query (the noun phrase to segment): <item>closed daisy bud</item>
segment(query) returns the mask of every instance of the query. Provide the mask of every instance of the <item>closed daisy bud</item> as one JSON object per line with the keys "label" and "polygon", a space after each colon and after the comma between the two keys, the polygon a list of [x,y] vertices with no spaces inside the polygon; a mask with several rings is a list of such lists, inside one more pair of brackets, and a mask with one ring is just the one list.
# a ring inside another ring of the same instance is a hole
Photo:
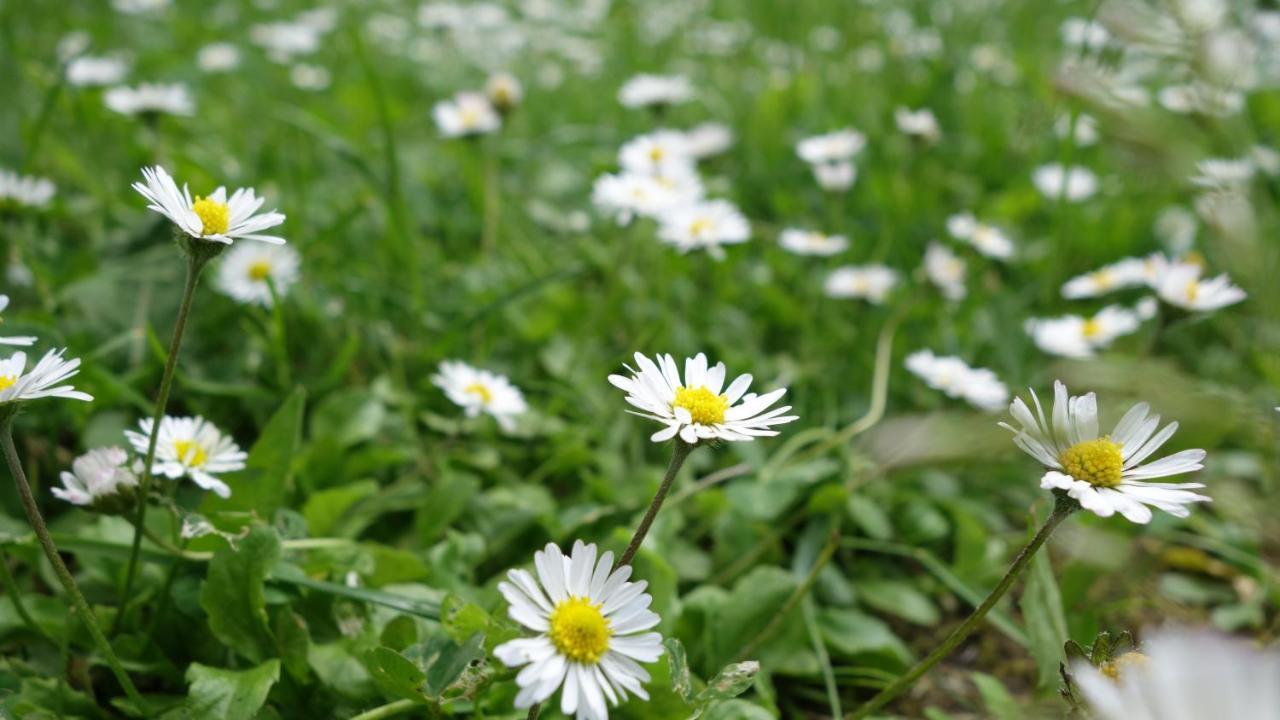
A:
{"label": "closed daisy bud", "polygon": [[63,486],[51,488],[53,496],[79,506],[90,506],[106,512],[120,512],[130,507],[138,480],[134,472],[128,466],[129,454],[120,447],[107,447],[92,450],[74,460],[70,472],[64,471],[59,475]]}

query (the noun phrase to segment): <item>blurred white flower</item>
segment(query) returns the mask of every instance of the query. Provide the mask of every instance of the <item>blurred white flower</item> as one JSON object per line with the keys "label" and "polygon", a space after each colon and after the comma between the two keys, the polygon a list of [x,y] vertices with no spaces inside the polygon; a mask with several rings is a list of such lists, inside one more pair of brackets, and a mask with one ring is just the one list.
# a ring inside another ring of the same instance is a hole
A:
{"label": "blurred white flower", "polygon": [[1234,159],[1212,158],[1199,161],[1196,165],[1197,173],[1189,178],[1190,182],[1196,186],[1217,189],[1228,189],[1246,185],[1253,179],[1256,169],[1254,164],[1249,157]]}
{"label": "blurred white flower", "polygon": [[806,138],[798,142],[796,147],[797,155],[803,160],[813,165],[826,164],[851,160],[863,150],[866,144],[866,136],[850,127],[833,132]]}
{"label": "blurred white flower", "polygon": [[686,135],[681,132],[663,129],[636,137],[623,144],[619,151],[619,164],[624,170],[642,174],[662,176],[682,173],[693,169],[694,158],[689,151]]}
{"label": "blurred white flower", "polygon": [[1003,408],[1010,398],[1008,389],[991,370],[984,368],[972,368],[960,358],[952,356],[937,356],[928,350],[920,350],[908,356],[905,361],[905,367],[932,388],[943,392],[950,397],[964,400],[975,407],[988,411],[997,411]]}
{"label": "blurred white flower", "polygon": [[1059,356],[1080,358],[1093,356],[1095,351],[1108,347],[1117,337],[1133,333],[1141,325],[1138,312],[1116,305],[1111,305],[1104,308],[1090,318],[1072,315],[1043,319],[1034,318],[1026,320],[1025,329],[1042,351]]}
{"label": "blurred white flower", "polygon": [[[0,337],[0,345],[27,346],[33,345],[37,338],[33,336],[10,336],[8,337]],[[8,307],[10,300],[7,295],[0,295],[0,312],[2,312]],[[4,322],[1,318],[0,322]]]}
{"label": "blurred white flower", "polygon": [[287,245],[253,244],[242,243],[234,246],[221,261],[216,278],[217,288],[237,302],[272,307],[272,285],[277,296],[284,297],[299,277],[300,258],[296,250]]}
{"label": "blurred white flower", "polygon": [[829,274],[824,283],[824,291],[829,297],[847,299],[862,299],[875,304],[882,304],[891,290],[895,287],[899,279],[897,271],[882,265],[871,264],[860,266],[845,266],[836,269]]}
{"label": "blurred white flower", "polygon": [[1191,34],[1199,34],[1207,32],[1220,26],[1226,18],[1229,8],[1225,0],[1168,0],[1169,7],[1173,16],[1186,31]]}
{"label": "blurred white flower", "polygon": [[1109,517],[1118,512],[1132,522],[1146,525],[1152,518],[1151,506],[1181,518],[1189,516],[1189,504],[1211,500],[1190,490],[1205,487],[1199,483],[1151,483],[1146,480],[1201,470],[1206,453],[1203,449],[1185,450],[1146,464],[1141,464],[1170,439],[1178,427],[1177,421],[1158,431],[1160,416],[1150,416],[1148,403],[1138,403],[1124,415],[1109,435],[1099,437],[1097,402],[1094,393],[1072,398],[1061,381],[1055,381],[1055,399],[1048,422],[1035,393],[1031,392],[1036,411],[1034,415],[1022,398],[1015,398],[1009,409],[1019,428],[1001,422],[1000,426],[1014,433],[1015,444],[1047,468],[1040,485],[1044,489],[1063,490],[1084,508],[1102,517]]}
{"label": "blurred white flower", "polygon": [[672,210],[695,203],[702,198],[704,189],[695,171],[687,170],[660,177],[632,172],[602,175],[593,183],[592,202],[602,212],[611,217],[620,225],[626,225],[636,216],[655,219]]}
{"label": "blurred white flower", "polygon": [[1280,710],[1280,654],[1275,649],[1263,650],[1249,643],[1207,630],[1165,628],[1148,638],[1128,662],[1100,670],[1084,662],[1076,662],[1071,668],[1072,675],[1097,720],[1168,720],[1172,718],[1191,720],[1275,720]]}
{"label": "blurred white flower", "polygon": [[1201,83],[1167,85],[1158,91],[1157,100],[1164,108],[1172,112],[1182,114],[1198,114],[1216,117],[1227,117],[1238,113],[1244,108],[1245,100],[1243,93],[1234,90],[1221,88]]}
{"label": "blurred white flower", "polygon": [[812,164],[811,168],[815,179],[821,189],[832,192],[838,192],[845,191],[853,185],[857,177],[857,171],[852,162],[844,161]]}
{"label": "blurred white flower", "polygon": [[285,244],[285,239],[272,235],[263,235],[263,231],[284,223],[285,216],[274,210],[264,213],[257,213],[266,200],[256,196],[254,188],[239,188],[228,199],[225,187],[220,186],[208,197],[196,196],[194,202],[185,183],[180,193],[173,178],[159,165],[143,169],[144,183],[133,183],[132,187],[149,201],[148,209],[167,217],[183,232],[194,238],[231,245],[235,240],[248,239],[277,244]]}
{"label": "blurred white flower", "polygon": [[1270,177],[1280,175],[1280,152],[1270,147],[1263,145],[1253,145],[1249,150],[1249,159],[1257,170],[1263,174]]}
{"label": "blurred white flower", "polygon": [[297,56],[312,54],[319,49],[323,31],[310,24],[302,22],[272,22],[254,25],[250,30],[250,38],[253,43],[263,48],[272,61],[282,64],[288,64]]}
{"label": "blurred white flower", "polygon": [[1201,280],[1202,267],[1197,263],[1174,262],[1164,262],[1157,269],[1151,286],[1160,299],[1167,303],[1189,311],[1206,312],[1235,304],[1245,299],[1247,295],[1244,290],[1232,284],[1226,273],[1208,280]]}
{"label": "blurred white flower", "polygon": [[474,418],[483,413],[489,414],[503,430],[509,432],[514,429],[516,418],[527,411],[527,405],[521,391],[511,383],[507,377],[490,371],[473,367],[463,362],[447,360],[440,363],[437,373],[431,377],[431,382],[441,389],[450,400],[463,409],[467,417]]}
{"label": "blurred white flower", "polygon": [[896,108],[894,114],[895,122],[899,130],[905,134],[922,139],[930,143],[935,143],[940,139],[941,131],[936,118],[931,110],[927,108],[915,110],[900,106]]}
{"label": "blurred white flower", "polygon": [[500,113],[509,113],[523,101],[523,87],[515,76],[507,72],[499,72],[491,75],[485,83],[485,93],[493,107]]}
{"label": "blurred white flower", "polygon": [[650,631],[660,623],[660,617],[649,609],[652,602],[644,581],[630,583],[632,565],[614,568],[612,551],[597,555],[596,545],[575,541],[571,556],[565,557],[557,545],[550,543],[533,557],[537,576],[523,569],[511,569],[497,587],[507,602],[510,619],[536,633],[536,637],[512,639],[494,648],[494,657],[509,667],[524,667],[515,678],[521,689],[514,698],[515,707],[521,711],[548,699],[561,689],[560,711],[579,720],[608,720],[608,707],[626,700],[629,693],[648,700],[643,684],[651,678],[639,663],[654,663],[663,656],[662,635]]}
{"label": "blurred white flower", "polygon": [[0,359],[0,404],[25,401],[49,397],[57,397],[92,402],[92,396],[76,390],[71,385],[58,385],[78,373],[80,359],[63,360],[64,349],[48,351],[29,371],[25,370],[27,355],[20,351],[5,359]]}
{"label": "blurred white flower", "polygon": [[968,243],[983,255],[1000,260],[1007,260],[1014,255],[1014,244],[1000,229],[994,226],[978,222],[971,213],[960,213],[949,216],[946,223],[948,232],[954,238]]}
{"label": "blurred white flower", "polygon": [[471,136],[491,133],[497,131],[501,126],[501,118],[484,94],[472,92],[459,92],[451,99],[438,102],[433,108],[433,117],[442,136],[449,138]]}
{"label": "blurred white flower", "polygon": [[71,60],[66,66],[66,76],[68,84],[78,87],[87,87],[111,85],[121,82],[127,73],[129,66],[127,62],[121,58],[109,56],[78,56]]}
{"label": "blurred white flower", "polygon": [[797,255],[822,256],[831,256],[845,251],[850,246],[846,237],[838,235],[827,235],[820,232],[791,228],[787,228],[780,233],[779,243],[782,248]]}
{"label": "blurred white flower", "polygon": [[205,73],[217,73],[228,72],[235,69],[240,64],[240,51],[238,47],[228,42],[215,42],[202,46],[197,53],[197,66]]}
{"label": "blurred white flower", "polygon": [[[187,476],[201,488],[210,491],[223,498],[231,497],[230,487],[216,476],[226,473],[243,470],[247,456],[231,437],[223,434],[216,426],[200,417],[175,417],[166,415],[161,419],[152,470],[152,474],[174,479]],[[152,418],[144,418],[139,423],[141,432],[126,430],[124,434],[137,453],[146,455],[153,427]]]}
{"label": "blurred white flower", "polygon": [[160,11],[166,9],[170,6],[170,0],[112,0],[112,6],[114,10],[122,14],[137,15],[146,14]]}
{"label": "blurred white flower", "polygon": [[750,239],[750,224],[735,205],[725,200],[710,200],[672,208],[659,216],[658,238],[664,242],[672,245],[684,253],[699,249],[705,249],[711,257],[718,260],[724,258],[723,245],[743,243]]}
{"label": "blurred white flower", "polygon": [[185,84],[177,83],[168,84],[154,83],[144,83],[134,87],[118,86],[108,89],[103,96],[104,104],[110,109],[123,115],[154,114],[165,114],[181,116],[192,116],[195,111],[195,104]]}
{"label": "blurred white flower", "polygon": [[1035,186],[1044,197],[1055,201],[1062,198],[1070,202],[1079,202],[1093,196],[1098,190],[1098,180],[1094,173],[1086,168],[1079,166],[1064,167],[1056,163],[1051,163],[1037,168],[1033,173],[1032,179]]}
{"label": "blurred white flower", "polygon": [[1192,211],[1180,206],[1172,205],[1164,208],[1158,213],[1154,223],[1153,230],[1167,252],[1176,255],[1183,255],[1192,249],[1199,226],[1196,216]]}
{"label": "blurred white flower", "polygon": [[75,459],[70,472],[64,471],[60,473],[61,487],[52,487],[51,492],[55,497],[78,506],[89,506],[120,494],[122,490],[130,490],[138,485],[137,477],[128,466],[128,453],[120,447],[106,447],[91,450]]}
{"label": "blurred white flower", "polygon": [[924,256],[924,269],[927,277],[941,292],[946,299],[956,301],[964,298],[967,292],[965,281],[966,273],[966,263],[942,243],[930,242]]}
{"label": "blurred white flower", "polygon": [[678,435],[685,443],[694,444],[700,441],[747,441],[779,434],[772,427],[797,420],[797,416],[784,415],[792,408],[788,406],[768,409],[786,393],[785,387],[760,395],[747,392],[754,378],[749,374],[740,375],[725,388],[726,368],[723,362],[710,367],[704,353],[685,359],[683,379],[673,356],[665,354],[655,356],[655,361],[638,352],[633,356],[638,369],[628,367],[630,377],[615,374],[608,377],[610,383],[627,393],[626,401],[637,409],[634,414],[654,420],[667,426],[650,437],[653,442],[663,442]]}
{"label": "blurred white flower", "polygon": [[1111,38],[1110,34],[1102,24],[1096,21],[1078,17],[1071,17],[1063,21],[1060,27],[1060,36],[1063,44],[1071,48],[1086,48],[1092,50],[1100,50],[1108,44]]}
{"label": "blurred white flower", "polygon": [[696,126],[684,133],[686,152],[695,159],[702,159],[723,153],[731,147],[733,142],[733,134],[730,128],[722,124],[713,122],[707,122]]}
{"label": "blurred white flower", "polygon": [[1073,299],[1096,297],[1117,290],[1148,285],[1151,275],[1150,259],[1132,257],[1123,259],[1070,279],[1062,286],[1061,293],[1064,298]]}
{"label": "blurred white flower", "polygon": [[1056,136],[1064,139],[1071,136],[1076,147],[1088,147],[1093,145],[1098,141],[1099,137],[1096,119],[1090,115],[1082,113],[1076,115],[1073,130],[1072,119],[1071,115],[1061,115],[1053,126]]}
{"label": "blurred white flower", "polygon": [[639,74],[629,79],[619,90],[618,100],[624,107],[633,108],[676,105],[687,101],[693,97],[694,89],[686,77],[678,75],[671,76]]}
{"label": "blurred white flower", "polygon": [[326,89],[330,85],[331,79],[329,71],[325,67],[304,63],[299,63],[292,66],[289,74],[290,80],[294,86],[300,89],[314,91]]}
{"label": "blurred white flower", "polygon": [[23,207],[43,208],[47,206],[55,195],[56,187],[51,180],[40,177],[22,175],[11,171],[0,169],[0,208],[9,205]]}

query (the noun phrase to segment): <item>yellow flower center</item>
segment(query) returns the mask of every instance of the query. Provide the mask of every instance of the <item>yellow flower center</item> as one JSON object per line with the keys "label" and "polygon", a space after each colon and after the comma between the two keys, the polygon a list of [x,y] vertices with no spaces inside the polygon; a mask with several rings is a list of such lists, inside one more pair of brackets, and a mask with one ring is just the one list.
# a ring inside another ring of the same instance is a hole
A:
{"label": "yellow flower center", "polygon": [[1135,651],[1130,651],[1114,659],[1100,664],[1099,669],[1105,676],[1114,681],[1120,681],[1123,676],[1134,669],[1146,667],[1148,663],[1148,657],[1142,653]]}
{"label": "yellow flower center", "polygon": [[1199,282],[1196,280],[1191,280],[1187,285],[1185,291],[1185,295],[1188,302],[1195,302],[1198,296],[1199,288]]}
{"label": "yellow flower center", "polygon": [[229,226],[229,208],[226,203],[198,196],[192,207],[202,222],[202,235],[208,236],[226,233]]}
{"label": "yellow flower center", "polygon": [[693,220],[689,227],[690,234],[695,237],[699,237],[706,233],[710,232],[713,227],[713,222],[709,219],[704,217],[700,217]]}
{"label": "yellow flower center", "polygon": [[723,424],[729,404],[728,395],[716,395],[704,386],[693,388],[681,387],[677,389],[673,407],[684,408],[689,411],[693,423],[705,425]]}
{"label": "yellow flower center", "polygon": [[653,146],[648,153],[650,159],[654,164],[661,162],[665,154],[663,148],[660,146]]}
{"label": "yellow flower center", "polygon": [[470,129],[479,126],[481,119],[481,114],[477,109],[470,107],[460,109],[460,121],[463,128]]}
{"label": "yellow flower center", "polygon": [[248,275],[249,279],[255,282],[264,282],[269,276],[271,271],[271,267],[270,263],[264,260],[260,260],[251,264],[248,269]]}
{"label": "yellow flower center", "polygon": [[1082,333],[1085,338],[1092,338],[1099,334],[1101,328],[1098,322],[1092,318],[1084,322]]}
{"label": "yellow flower center", "polygon": [[0,376],[0,392],[13,386],[18,378],[18,376]]}
{"label": "yellow flower center", "polygon": [[179,459],[184,462],[187,466],[195,468],[203,466],[208,461],[208,454],[204,447],[194,440],[176,440],[174,443],[174,449]]}
{"label": "yellow flower center", "polygon": [[487,405],[491,403],[493,399],[492,392],[484,385],[480,383],[473,383],[463,388],[464,393],[474,394],[478,396],[483,404]]}
{"label": "yellow flower center", "polygon": [[1066,473],[1077,480],[1084,481],[1099,487],[1114,487],[1120,484],[1123,467],[1122,445],[1114,442],[1107,436],[1095,440],[1080,442],[1063,451],[1058,459]]}
{"label": "yellow flower center", "polygon": [[599,607],[584,597],[571,597],[557,604],[549,619],[549,637],[560,654],[572,661],[587,664],[597,664],[609,647],[609,639],[613,633]]}
{"label": "yellow flower center", "polygon": [[1114,279],[1110,270],[1102,269],[1095,272],[1092,279],[1097,288],[1104,290],[1109,288],[1113,285]]}

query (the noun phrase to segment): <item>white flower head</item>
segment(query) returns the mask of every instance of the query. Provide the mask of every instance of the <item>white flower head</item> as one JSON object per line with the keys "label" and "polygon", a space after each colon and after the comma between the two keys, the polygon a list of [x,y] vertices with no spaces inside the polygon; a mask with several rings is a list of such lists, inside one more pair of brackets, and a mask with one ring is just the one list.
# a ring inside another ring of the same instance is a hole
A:
{"label": "white flower head", "polygon": [[1078,17],[1072,17],[1064,20],[1060,28],[1060,35],[1063,43],[1069,47],[1076,48],[1100,49],[1109,43],[1111,39],[1110,34],[1102,24],[1096,21]]}
{"label": "white flower head", "polygon": [[[0,345],[27,346],[33,345],[37,338],[33,336],[10,336],[8,337],[0,337]],[[7,308],[10,301],[9,296],[0,294],[0,312]],[[4,322],[1,318],[0,322]]]}
{"label": "white flower head", "polygon": [[599,177],[593,185],[592,202],[602,212],[611,217],[620,225],[626,225],[636,216],[657,219],[667,212],[696,203],[702,198],[704,191],[701,181],[696,172],[690,168],[682,171],[671,172],[663,177],[624,171],[620,174],[606,174]]}
{"label": "white flower head", "polygon": [[495,657],[509,667],[523,667],[516,679],[520,689],[514,705],[521,710],[549,699],[559,688],[561,712],[578,720],[608,720],[608,705],[616,706],[632,694],[647,701],[648,695],[643,686],[651,677],[641,664],[655,662],[663,655],[662,636],[652,630],[661,620],[649,607],[652,601],[645,581],[631,582],[632,567],[628,564],[612,570],[613,552],[597,553],[597,546],[576,541],[569,558],[552,542],[534,555],[535,574],[523,569],[512,569],[497,587],[509,605],[509,617],[538,635],[509,641],[494,648]]}
{"label": "white flower head", "polygon": [[937,242],[930,242],[924,256],[924,268],[926,276],[941,292],[946,299],[953,301],[962,300],[967,293],[965,281],[966,275],[966,262],[944,245]]}
{"label": "white flower head", "polygon": [[240,62],[240,50],[236,45],[226,42],[215,42],[202,46],[197,53],[197,65],[204,73],[222,73],[231,71],[238,67]]}
{"label": "white flower head", "polygon": [[0,210],[6,205],[21,207],[43,208],[49,205],[56,192],[56,185],[50,180],[42,177],[28,176],[5,170],[0,169]]}
{"label": "white flower head", "polygon": [[936,117],[930,109],[924,108],[917,110],[899,106],[895,110],[894,114],[895,122],[900,132],[913,137],[918,137],[929,143],[935,143],[941,138],[941,131]]}
{"label": "white flower head", "polygon": [[658,238],[664,242],[672,245],[684,253],[699,249],[705,249],[711,257],[718,260],[724,257],[723,245],[743,243],[750,239],[750,223],[732,203],[724,200],[711,200],[676,207],[662,214],[659,218]]}
{"label": "white flower head", "polygon": [[850,188],[857,179],[857,170],[854,164],[848,161],[837,161],[812,164],[811,170],[818,185],[824,190],[832,192],[841,192]]}
{"label": "white flower head", "polygon": [[946,224],[949,233],[955,238],[966,242],[983,255],[1001,260],[1007,260],[1014,255],[1014,244],[1002,230],[992,225],[978,222],[971,213],[959,213],[949,217]]}
{"label": "white flower head", "polygon": [[1065,167],[1055,162],[1036,168],[1032,176],[1033,183],[1039,192],[1047,199],[1055,201],[1061,198],[1071,202],[1080,202],[1093,196],[1098,191],[1098,180],[1095,174],[1088,169],[1080,166]]}
{"label": "white flower head", "polygon": [[1169,304],[1190,311],[1207,312],[1238,303],[1247,297],[1246,292],[1232,283],[1226,273],[1208,280],[1201,279],[1202,267],[1197,263],[1163,262],[1158,264],[1152,283],[1152,288],[1160,299]]}
{"label": "white flower head", "polygon": [[1090,318],[1073,315],[1044,319],[1028,319],[1026,329],[1041,350],[1055,355],[1080,358],[1093,356],[1096,350],[1107,348],[1116,338],[1135,332],[1141,323],[1139,312],[1117,305],[1112,305],[1104,308]]}
{"label": "white flower head", "polygon": [[836,269],[829,274],[824,283],[824,291],[829,297],[847,299],[862,299],[875,304],[882,304],[899,281],[898,272],[884,265],[871,264],[859,266],[845,266]]}
{"label": "white flower head", "polygon": [[1157,94],[1158,103],[1171,112],[1182,114],[1199,114],[1214,117],[1227,117],[1237,114],[1243,110],[1245,103],[1245,95],[1240,91],[1205,83],[1194,83],[1170,85],[1160,89]]}
{"label": "white flower head", "polygon": [[123,14],[134,15],[140,15],[154,13],[167,9],[171,5],[171,0],[112,0],[112,6],[114,10]]}
{"label": "white flower head", "polygon": [[689,151],[686,134],[670,130],[658,130],[634,138],[625,143],[619,150],[619,164],[625,171],[648,175],[665,176],[680,175],[692,171],[695,159]]}
{"label": "white flower head", "polygon": [[1098,720],[1166,720],[1170,718],[1250,720],[1274,720],[1280,709],[1280,654],[1275,649],[1261,650],[1246,642],[1206,630],[1164,628],[1144,641],[1141,652],[1127,662],[1122,655],[1108,674],[1080,661],[1071,667],[1072,676]]}
{"label": "white flower head", "polygon": [[499,72],[491,75],[487,80],[485,86],[485,94],[495,109],[502,113],[510,112],[522,102],[524,95],[523,87],[519,80],[512,74],[508,72]]}
{"label": "white flower head", "polygon": [[129,454],[120,447],[105,447],[91,450],[75,459],[70,472],[62,471],[60,477],[63,487],[54,487],[50,489],[54,496],[78,506],[89,506],[115,497],[137,486],[138,482],[136,475],[128,466]]}
{"label": "white flower head", "polygon": [[493,417],[504,431],[511,431],[515,426],[515,419],[528,409],[522,393],[505,376],[471,366],[461,361],[445,361],[440,364],[437,374],[431,376],[431,382],[441,389],[451,401],[463,409],[467,417],[476,417],[485,412]]}
{"label": "white flower head", "polygon": [[695,159],[702,159],[720,154],[729,149],[732,145],[734,137],[731,129],[725,125],[713,122],[707,122],[696,126],[684,133],[686,152]]}
{"label": "white flower head", "polygon": [[1196,186],[1214,189],[1232,189],[1241,187],[1248,184],[1254,177],[1256,168],[1252,160],[1247,157],[1235,159],[1212,158],[1199,161],[1196,166],[1197,173],[1189,178],[1190,182]]}
{"label": "white flower head", "polygon": [[451,99],[438,102],[433,109],[433,117],[442,136],[449,138],[471,136],[493,133],[501,127],[501,117],[489,100],[484,94],[473,92],[459,92]]}
{"label": "white flower head", "polygon": [[787,228],[782,231],[779,237],[780,246],[787,251],[798,255],[827,257],[844,252],[849,246],[848,238],[838,235],[827,235],[821,232],[791,228]]}
{"label": "white flower head", "polygon": [[787,392],[784,387],[761,395],[746,392],[754,379],[748,374],[740,375],[725,388],[726,368],[722,362],[710,367],[704,353],[685,360],[683,379],[674,358],[668,354],[657,355],[653,360],[638,352],[634,356],[636,368],[627,367],[631,376],[609,375],[608,382],[627,393],[626,399],[635,409],[633,413],[659,422],[666,427],[650,436],[653,442],[663,442],[677,435],[688,444],[709,440],[746,441],[778,435],[773,426],[795,421],[798,416],[786,415],[791,406],[769,409]]}
{"label": "white flower head", "polygon": [[290,68],[289,77],[293,85],[300,89],[314,91],[326,89],[331,81],[331,75],[325,67],[307,63],[297,63]]}
{"label": "white flower head", "polygon": [[850,127],[833,132],[806,138],[798,142],[796,147],[797,155],[803,160],[813,165],[835,163],[851,160],[866,147],[866,136]]}
{"label": "white flower head", "polygon": [[94,87],[118,84],[123,80],[129,69],[129,65],[123,58],[108,56],[93,56],[84,55],[73,58],[66,66],[66,76],[68,84],[78,87]]}
{"label": "white flower head", "polygon": [[910,354],[905,361],[905,367],[932,388],[943,392],[950,397],[961,399],[982,410],[995,411],[1002,409],[1009,400],[1009,390],[990,369],[971,367],[960,358],[952,356],[937,356],[927,349]]}
{"label": "white flower head", "polygon": [[0,404],[25,401],[48,397],[58,397],[92,402],[92,396],[75,390],[73,386],[60,384],[78,373],[80,359],[65,360],[63,356],[65,349],[48,351],[30,370],[26,370],[26,353],[20,351],[0,361]]}
{"label": "white flower head", "polygon": [[639,74],[629,79],[619,90],[618,100],[624,107],[633,108],[676,105],[690,100],[694,94],[693,87],[686,77],[678,75],[669,76],[646,74]]}
{"label": "white flower head", "polygon": [[1075,116],[1074,124],[1071,116],[1065,114],[1059,117],[1054,126],[1054,132],[1060,138],[1071,137],[1076,147],[1088,147],[1096,144],[1099,138],[1099,133],[1096,119],[1091,115],[1080,113]]}
{"label": "white flower head", "polygon": [[160,83],[144,83],[134,87],[126,86],[116,86],[106,91],[103,96],[104,104],[110,109],[123,115],[151,115],[164,114],[180,116],[192,116],[195,112],[195,103],[186,85],[179,83],[164,84]]}
{"label": "white flower head", "polygon": [[1009,407],[1018,428],[1002,422],[1000,426],[1014,433],[1015,444],[1047,468],[1041,482],[1041,488],[1064,491],[1084,508],[1102,517],[1109,517],[1117,512],[1134,523],[1147,524],[1152,518],[1151,506],[1179,517],[1188,517],[1191,503],[1210,501],[1208,497],[1190,491],[1204,487],[1201,483],[1152,483],[1147,480],[1201,470],[1206,453],[1201,449],[1185,450],[1149,463],[1143,463],[1171,438],[1179,425],[1174,421],[1158,431],[1160,416],[1152,416],[1147,403],[1138,403],[1124,415],[1109,435],[1099,436],[1096,396],[1092,393],[1082,396],[1069,396],[1065,385],[1056,380],[1054,403],[1048,421],[1034,390],[1032,394],[1035,412],[1019,397]]}
{"label": "white flower head", "polygon": [[[159,429],[152,474],[174,479],[187,476],[200,487],[224,498],[230,497],[230,487],[216,476],[244,469],[247,453],[241,450],[231,437],[222,433],[216,426],[201,417],[183,417],[163,416]],[[152,418],[143,418],[139,424],[141,432],[126,430],[124,434],[137,453],[146,455],[153,427]]]}
{"label": "white flower head", "polygon": [[1064,298],[1073,299],[1096,297],[1117,290],[1143,286],[1148,283],[1148,261],[1143,258],[1126,258],[1070,279],[1062,286],[1061,293]]}
{"label": "white flower head", "polygon": [[281,64],[290,63],[297,56],[312,54],[319,49],[324,29],[305,22],[273,22],[254,25],[250,30],[251,41],[265,49],[271,60]]}
{"label": "white flower head", "polygon": [[255,244],[237,244],[222,258],[215,282],[221,291],[238,302],[272,307],[272,286],[276,294],[283,298],[299,277],[300,258],[296,250],[286,245]]}
{"label": "white flower head", "polygon": [[228,199],[225,187],[219,187],[208,197],[196,196],[194,202],[185,183],[180,191],[172,177],[160,166],[142,169],[145,183],[134,183],[133,188],[149,201],[148,208],[170,219],[183,232],[193,238],[231,245],[235,240],[250,239],[276,244],[285,244],[285,239],[271,235],[263,235],[263,231],[283,223],[286,216],[274,210],[264,213],[257,213],[266,200],[257,196],[253,188],[239,188]]}

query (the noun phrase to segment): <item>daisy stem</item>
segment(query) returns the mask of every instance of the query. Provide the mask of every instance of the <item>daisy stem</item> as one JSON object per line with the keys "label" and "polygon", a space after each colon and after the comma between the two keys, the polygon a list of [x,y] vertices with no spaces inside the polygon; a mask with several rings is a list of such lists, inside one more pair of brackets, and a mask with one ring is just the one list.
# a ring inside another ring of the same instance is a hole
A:
{"label": "daisy stem", "polygon": [[184,288],[152,416],[151,430],[143,466],[143,473],[139,479],[138,504],[134,525],[134,536],[121,592],[121,610],[117,615],[111,630],[113,635],[119,630],[136,575],[142,540],[149,494],[160,426],[165,413],[185,328],[193,302],[196,289],[201,272],[207,263],[216,253],[190,252],[186,254],[187,264]]}
{"label": "daisy stem", "polygon": [[492,252],[496,244],[498,228],[500,207],[499,178],[499,160],[497,142],[498,138],[494,137],[483,149],[484,154],[483,185],[483,210],[482,251],[487,254]]}
{"label": "daisy stem", "polygon": [[380,720],[398,715],[418,707],[418,704],[411,700],[406,699],[402,699],[372,709],[354,716],[351,720]]}
{"label": "daisy stem", "polygon": [[924,659],[848,716],[847,720],[859,720],[878,710],[905,691],[934,666],[958,647],[982,622],[984,618],[1009,589],[1033,557],[1062,521],[1079,507],[1075,500],[1071,499],[1064,493],[1055,493],[1055,504],[1051,514],[1045,523],[1031,540],[1018,554],[1002,579],[977,609]]}
{"label": "daisy stem", "polygon": [[102,655],[116,677],[129,700],[138,709],[144,712],[147,706],[120,662],[98,624],[95,616],[69,570],[62,559],[39,510],[12,438],[12,413],[0,420],[0,440],[11,472],[14,478],[24,510],[45,554],[59,580],[70,597],[75,611],[80,617]]}
{"label": "daisy stem", "polygon": [[656,493],[649,507],[636,530],[628,546],[616,563],[615,568],[631,564],[659,511],[680,469],[695,446],[685,442],[677,437],[675,440],[672,457],[663,480]]}

